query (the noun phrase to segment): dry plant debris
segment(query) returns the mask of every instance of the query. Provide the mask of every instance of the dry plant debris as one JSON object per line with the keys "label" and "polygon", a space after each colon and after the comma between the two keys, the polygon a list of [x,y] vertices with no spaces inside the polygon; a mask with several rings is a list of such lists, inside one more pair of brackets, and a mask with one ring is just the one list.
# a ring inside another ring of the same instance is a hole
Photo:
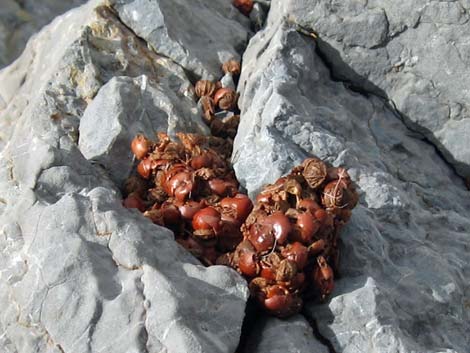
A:
{"label": "dry plant debris", "polygon": [[[278,317],[286,317],[299,312],[306,296],[323,300],[332,292],[339,259],[339,232],[351,217],[351,211],[357,203],[358,197],[350,177],[345,169],[330,166],[318,158],[309,158],[273,184],[267,185],[256,198],[254,205],[247,195],[240,193],[238,183],[229,161],[232,151],[233,139],[238,128],[239,116],[234,114],[223,120],[216,118],[217,111],[236,110],[237,95],[233,90],[223,87],[220,82],[198,81],[194,90],[200,99],[205,121],[209,125],[214,136],[178,133],[176,142],[164,133],[157,133],[157,141],[152,141],[141,135],[136,136],[131,144],[131,150],[139,162],[137,166],[138,175],[131,176],[125,183],[124,190],[126,196],[123,203],[126,207],[138,209],[154,223],[167,227],[173,231],[178,242],[206,265],[220,264],[234,268],[247,279],[251,294],[266,311]],[[230,75],[240,74],[240,65],[233,60],[223,65],[223,70]]]}

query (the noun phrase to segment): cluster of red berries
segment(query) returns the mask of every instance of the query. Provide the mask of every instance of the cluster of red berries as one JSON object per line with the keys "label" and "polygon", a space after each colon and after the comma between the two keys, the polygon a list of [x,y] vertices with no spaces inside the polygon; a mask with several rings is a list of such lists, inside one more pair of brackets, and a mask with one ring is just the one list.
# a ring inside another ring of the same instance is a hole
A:
{"label": "cluster of red berries", "polygon": [[302,296],[314,295],[322,299],[331,293],[334,285],[334,273],[338,266],[339,252],[339,230],[350,218],[352,208],[356,205],[358,197],[348,174],[344,168],[327,167],[325,163],[316,158],[308,158],[288,175],[277,180],[274,184],[266,186],[257,197],[254,208],[242,226],[243,240],[234,251],[218,259],[218,263],[232,266],[247,278],[252,296],[269,312],[279,317],[286,317],[298,312],[302,306]]}
{"label": "cluster of red berries", "polygon": [[238,183],[227,159],[227,152],[232,148],[226,146],[224,139],[183,133],[177,134],[180,142],[172,141],[167,134],[159,133],[157,144],[138,134],[132,142],[131,148],[139,163],[137,167],[138,176],[129,177],[124,188],[128,196],[124,200],[124,206],[140,209],[152,222],[170,228],[175,234],[176,241],[190,251],[206,265],[214,264],[219,256],[235,249],[242,239],[241,226],[252,209],[252,202],[247,196],[238,192]]}
{"label": "cluster of red berries", "polygon": [[165,133],[159,133],[156,143],[139,134],[132,142],[131,149],[139,162],[137,169],[140,176],[129,177],[125,186],[127,196],[123,202],[126,207],[137,208],[154,223],[170,228],[175,234],[176,241],[190,251],[206,265],[221,264],[233,267],[248,280],[251,293],[265,310],[279,317],[286,317],[299,311],[302,306],[302,297],[312,294],[324,298],[331,293],[334,283],[334,273],[338,266],[339,252],[339,230],[350,218],[352,209],[357,203],[358,197],[350,178],[344,168],[328,167],[323,161],[311,157],[292,170],[290,174],[265,187],[256,198],[255,207],[247,196],[239,192],[238,183],[228,160],[232,149],[225,139],[191,134],[177,134],[180,142],[172,141]]}

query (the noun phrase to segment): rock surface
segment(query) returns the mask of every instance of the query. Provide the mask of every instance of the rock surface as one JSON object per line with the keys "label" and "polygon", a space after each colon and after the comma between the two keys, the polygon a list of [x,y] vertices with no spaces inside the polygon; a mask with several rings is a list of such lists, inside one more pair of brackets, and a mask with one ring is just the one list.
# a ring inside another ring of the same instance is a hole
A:
{"label": "rock surface", "polygon": [[[291,9],[304,4],[303,13],[315,12],[314,3],[275,0],[272,5],[266,28],[253,37],[243,57],[243,67],[239,88],[241,95],[241,123],[235,143],[233,159],[238,178],[253,196],[265,183],[274,181],[308,155],[315,155],[337,166],[345,165],[356,183],[361,196],[360,204],[354,209],[351,221],[343,231],[341,274],[331,298],[326,304],[309,304],[306,309],[316,320],[320,334],[330,341],[336,352],[467,352],[469,347],[470,311],[470,255],[468,249],[470,229],[470,197],[462,181],[429,143],[422,141],[420,135],[410,131],[384,101],[374,95],[364,96],[333,80],[330,71],[316,51],[316,41],[289,19]],[[359,42],[362,34],[348,31]],[[336,30],[347,32],[338,22]],[[368,16],[367,21],[375,21],[374,16]],[[324,21],[334,20],[325,16]]]}
{"label": "rock surface", "polygon": [[23,50],[28,39],[42,27],[58,15],[85,2],[85,0],[43,0],[39,1],[35,0],[2,0],[0,8],[0,69],[6,66],[19,56]]}
{"label": "rock surface", "polygon": [[[249,20],[241,14],[232,6],[230,1],[195,0],[190,2],[186,0],[161,0],[157,1],[139,0],[113,0],[115,6],[122,21],[134,30],[137,35],[145,40],[157,52],[170,58],[197,77],[207,79],[219,79],[221,72],[221,63],[233,59],[240,60],[240,53],[247,44],[248,36]],[[140,11],[144,5],[147,9],[147,12]]]}
{"label": "rock surface", "polygon": [[[11,353],[47,352],[63,353],[102,352],[233,352],[237,347],[248,293],[245,282],[233,269],[217,266],[206,268],[176,243],[171,232],[152,223],[137,211],[123,208],[119,184],[132,167],[128,143],[136,131],[151,133],[157,128],[172,133],[179,130],[207,131],[196,119],[197,106],[187,72],[172,59],[157,55],[123,23],[112,9],[95,0],[56,19],[29,42],[25,51],[18,60],[0,73],[0,94],[4,103],[0,110],[2,149],[0,156],[0,332],[0,351]],[[221,1],[206,5],[207,21],[218,13]],[[141,14],[152,14],[152,7],[143,3],[133,9]],[[243,29],[240,24],[233,22],[231,26]]]}
{"label": "rock surface", "polygon": [[[147,221],[139,212],[121,207],[120,184],[134,165],[127,146],[135,133],[156,129],[208,132],[201,123],[191,84],[197,77],[220,78],[220,63],[227,58],[239,58],[250,35],[249,22],[224,0],[110,0],[95,0],[58,18],[32,39],[19,59],[0,73],[0,351],[9,353],[154,352],[234,352],[238,343],[248,293],[244,281],[232,269],[216,266],[207,269],[174,242],[172,233]],[[360,1],[272,0],[267,26],[253,37],[245,54],[239,86],[242,117],[233,157],[238,178],[251,195],[311,154],[346,167],[357,184],[362,198],[343,234],[341,276],[328,303],[307,305],[304,312],[316,319],[318,330],[337,352],[431,352],[466,353],[470,344],[470,259],[468,244],[470,229],[470,199],[462,181],[422,135],[433,142],[462,175],[468,173],[467,112],[467,1]],[[328,351],[316,338],[306,320],[300,315],[285,321],[265,317],[258,319],[248,337],[244,353]],[[7,1],[0,11],[0,25],[16,19],[8,14],[25,15],[16,2]],[[263,22],[261,10],[251,16],[255,29]],[[0,38],[0,57],[3,52],[8,39]],[[259,1],[259,9],[266,10],[270,1]],[[401,117],[381,96],[395,104]],[[308,32],[313,29],[320,38],[316,41]]]}
{"label": "rock surface", "polygon": [[400,113],[408,126],[418,131],[435,144],[462,176],[470,177],[470,146],[469,142],[470,126],[469,86],[470,52],[469,1],[400,0],[396,1],[378,0],[361,1],[351,0],[326,2],[318,0],[285,1],[284,6],[291,21],[314,31],[319,36],[318,47],[332,69],[334,78],[350,81],[352,85],[376,95],[387,97]]}
{"label": "rock surface", "polygon": [[312,332],[312,328],[302,316],[295,316],[285,320],[269,317],[263,317],[258,320],[255,329],[250,334],[245,352],[268,353],[328,353],[328,349],[317,341]]}

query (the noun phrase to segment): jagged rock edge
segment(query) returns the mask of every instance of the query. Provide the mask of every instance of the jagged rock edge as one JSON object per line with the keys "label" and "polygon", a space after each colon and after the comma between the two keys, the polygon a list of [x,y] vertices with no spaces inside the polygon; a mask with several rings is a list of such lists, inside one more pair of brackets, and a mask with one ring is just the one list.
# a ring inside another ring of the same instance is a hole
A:
{"label": "jagged rock edge", "polygon": [[[367,98],[370,96],[374,96],[384,103],[384,104],[402,123],[413,135],[418,136],[420,140],[433,147],[437,154],[455,175],[464,181],[464,177],[457,172],[455,166],[448,161],[443,152],[439,149],[438,145],[425,136],[423,133],[415,129],[412,125],[413,123],[408,121],[402,113],[398,109],[394,101],[386,96],[380,95],[366,88],[356,84],[349,80],[341,78],[337,75],[335,75],[334,68],[326,53],[321,49],[319,45],[315,43],[315,51],[319,58],[328,70],[329,71],[331,80],[335,82],[342,83],[347,90],[360,94]],[[297,30],[299,34],[300,34],[310,39],[314,39],[301,30]],[[389,38],[392,39],[402,34],[405,30]],[[303,29],[299,24],[292,23],[295,27]],[[315,33],[311,30],[308,30],[312,33]]]}

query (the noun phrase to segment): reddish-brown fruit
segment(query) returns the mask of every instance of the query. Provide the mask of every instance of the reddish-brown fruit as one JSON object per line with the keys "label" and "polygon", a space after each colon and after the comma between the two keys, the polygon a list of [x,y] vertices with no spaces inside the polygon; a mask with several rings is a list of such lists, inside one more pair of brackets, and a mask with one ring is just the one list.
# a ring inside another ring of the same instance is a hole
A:
{"label": "reddish-brown fruit", "polygon": [[212,159],[210,154],[206,153],[196,156],[191,159],[191,167],[195,169],[207,168],[212,166]]}
{"label": "reddish-brown fruit", "polygon": [[178,207],[179,211],[180,212],[182,217],[187,220],[192,220],[195,214],[200,210],[205,207],[204,201],[198,202],[190,200],[183,204]]}
{"label": "reddish-brown fruit", "polygon": [[298,214],[297,219],[297,224],[301,241],[305,244],[310,244],[313,238],[313,235],[318,231],[320,227],[319,222],[317,222],[310,212],[306,212]]}
{"label": "reddish-brown fruit", "polygon": [[253,204],[247,195],[242,194],[238,194],[231,198],[225,198],[221,200],[220,205],[224,208],[229,208],[235,211],[235,217],[238,222],[243,223],[250,213],[253,208]]}
{"label": "reddish-brown fruit", "polygon": [[161,210],[163,218],[163,221],[165,225],[175,225],[179,223],[181,219],[181,215],[177,207],[173,204],[169,203],[166,203],[162,205]]}
{"label": "reddish-brown fruit", "polygon": [[233,60],[233,59],[226,62],[222,65],[222,69],[224,72],[225,73],[229,73],[233,75],[233,76],[237,76],[240,74],[241,70],[240,62]]}
{"label": "reddish-brown fruit", "polygon": [[308,259],[308,248],[303,245],[299,242],[295,242],[290,244],[285,248],[283,249],[282,254],[284,257],[296,263],[298,270],[300,271],[306,266]]}
{"label": "reddish-brown fruit", "polygon": [[150,149],[151,144],[149,140],[144,136],[140,134],[139,134],[132,140],[131,145],[131,150],[136,157],[139,160],[145,157],[148,153]]}
{"label": "reddish-brown fruit", "polygon": [[226,110],[233,109],[236,105],[237,100],[238,96],[236,92],[232,89],[228,88],[220,88],[215,92],[214,97],[214,103],[220,107],[220,109]]}
{"label": "reddish-brown fruit", "polygon": [[143,178],[148,179],[155,165],[153,160],[150,158],[146,158],[142,160],[141,160],[137,167],[137,171]]}
{"label": "reddish-brown fruit", "polygon": [[134,208],[138,209],[142,212],[144,212],[146,208],[144,203],[143,201],[137,193],[130,193],[123,201],[123,206],[127,208]]}
{"label": "reddish-brown fruit", "polygon": [[334,276],[333,271],[326,261],[322,255],[317,258],[317,265],[313,273],[313,277],[314,281],[320,292],[322,298],[324,298],[332,292],[334,288]]}
{"label": "reddish-brown fruit", "polygon": [[238,264],[241,273],[249,277],[254,277],[258,274],[259,270],[259,266],[257,262],[256,255],[254,252],[243,252],[240,256]]}
{"label": "reddish-brown fruit", "polygon": [[264,221],[264,224],[268,225],[272,227],[272,232],[279,245],[284,245],[287,240],[288,236],[292,229],[292,226],[287,216],[280,212],[277,212],[267,217]]}
{"label": "reddish-brown fruit", "polygon": [[212,179],[208,182],[210,190],[217,195],[221,196],[225,196],[233,194],[236,191],[237,187],[236,183],[233,181],[229,181],[217,178],[213,179]]}
{"label": "reddish-brown fruit", "polygon": [[309,246],[309,250],[310,254],[315,255],[319,254],[320,253],[325,249],[326,245],[326,241],[324,239],[320,239],[314,242]]}
{"label": "reddish-brown fruit", "polygon": [[220,229],[221,225],[221,216],[218,211],[211,207],[206,207],[196,212],[194,216],[192,221],[192,225],[195,230],[212,230],[216,232]]}
{"label": "reddish-brown fruit", "polygon": [[192,174],[189,172],[180,172],[171,178],[167,183],[167,187],[170,195],[175,197],[179,201],[185,201],[189,196],[192,192],[194,188],[194,183],[192,179]]}
{"label": "reddish-brown fruit", "polygon": [[327,220],[328,216],[327,212],[323,209],[319,208],[321,209],[317,209],[314,213],[315,218],[322,224]]}
{"label": "reddish-brown fruit", "polygon": [[254,5],[252,0],[233,0],[233,5],[242,13],[246,16],[250,16],[249,15],[252,10],[253,6]]}
{"label": "reddish-brown fruit", "polygon": [[275,281],[276,277],[276,273],[274,269],[270,267],[262,267],[260,274],[260,276],[266,279],[271,281]]}
{"label": "reddish-brown fruit", "polygon": [[262,252],[264,251],[271,250],[274,245],[275,238],[271,231],[273,227],[269,227],[256,223],[250,227],[249,232],[249,236],[248,238],[258,252]]}

